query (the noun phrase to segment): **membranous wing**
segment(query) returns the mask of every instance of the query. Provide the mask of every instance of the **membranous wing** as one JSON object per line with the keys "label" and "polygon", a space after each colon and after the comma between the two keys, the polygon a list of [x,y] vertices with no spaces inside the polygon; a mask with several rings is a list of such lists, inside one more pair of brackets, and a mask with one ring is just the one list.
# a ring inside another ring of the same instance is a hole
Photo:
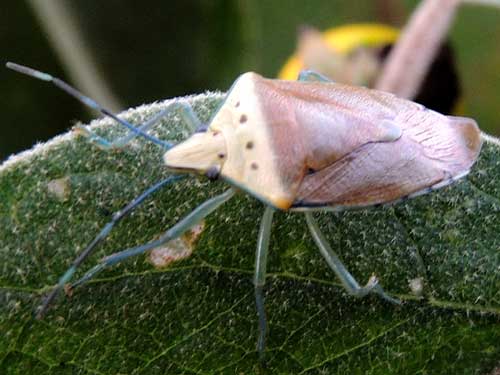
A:
{"label": "membranous wing", "polygon": [[[422,106],[409,101],[396,98],[390,94],[359,88],[363,100],[360,105],[366,105],[365,115],[361,115],[368,129],[372,127],[371,123],[376,122],[389,123],[401,129],[401,136],[394,140],[375,139],[352,147],[349,152],[318,169],[311,168],[311,172],[304,177],[299,187],[293,207],[328,206],[357,207],[389,202],[440,186],[466,175],[476,159],[481,147],[480,133],[476,123],[471,119],[441,115]],[[363,111],[359,105],[354,105],[349,110]],[[364,131],[356,128],[357,133]]]}

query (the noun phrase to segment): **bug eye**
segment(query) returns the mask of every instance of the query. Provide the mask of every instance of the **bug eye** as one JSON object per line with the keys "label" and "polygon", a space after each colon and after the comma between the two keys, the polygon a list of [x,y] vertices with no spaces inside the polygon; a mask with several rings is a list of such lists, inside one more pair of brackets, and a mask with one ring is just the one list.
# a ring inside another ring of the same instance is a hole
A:
{"label": "bug eye", "polygon": [[216,166],[212,166],[207,170],[205,174],[207,178],[213,181],[218,179],[218,178],[220,174],[220,168]]}

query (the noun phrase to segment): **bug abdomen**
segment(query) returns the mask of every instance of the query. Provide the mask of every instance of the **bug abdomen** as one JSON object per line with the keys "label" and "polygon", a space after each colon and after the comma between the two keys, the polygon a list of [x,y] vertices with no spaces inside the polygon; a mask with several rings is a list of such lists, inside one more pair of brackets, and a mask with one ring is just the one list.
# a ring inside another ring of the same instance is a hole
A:
{"label": "bug abdomen", "polygon": [[[383,101],[388,98],[395,100],[391,94],[378,93],[377,101],[371,100],[372,90],[329,83],[317,83],[285,82],[254,77],[252,88],[257,102],[262,121],[252,124],[254,130],[260,127],[266,130],[261,133],[268,135],[266,140],[256,138],[257,131],[253,130],[254,144],[265,143],[269,144],[268,159],[273,161],[271,171],[269,162],[267,172],[275,176],[280,182],[282,194],[281,205],[269,200],[282,209],[288,209],[293,204],[305,176],[309,172],[323,169],[365,144],[376,142],[393,142],[402,135],[402,127],[394,121],[397,113]],[[261,184],[263,197],[269,189],[266,184]],[[418,106],[405,100],[405,104],[412,108]],[[372,115],[366,108],[372,108]]]}
{"label": "bug abdomen", "polygon": [[299,206],[365,206],[393,201],[434,186],[442,186],[444,181],[465,175],[476,159],[481,145],[479,129],[473,120],[443,116],[420,105],[379,91],[330,83],[311,83],[270,80],[253,73],[246,73],[237,80],[223,105],[210,124],[211,131],[223,133],[227,147],[227,156],[220,173],[223,178],[266,203],[283,210]]}
{"label": "bug abdomen", "polygon": [[481,145],[479,129],[473,120],[464,118],[448,117],[446,122],[431,123],[425,120],[416,125],[409,122],[401,138],[392,143],[371,143],[363,146],[326,168],[305,177],[298,192],[294,206],[342,206],[353,207],[366,206],[394,201],[417,192],[421,192],[433,186],[445,186],[447,181],[466,175],[478,156]]}

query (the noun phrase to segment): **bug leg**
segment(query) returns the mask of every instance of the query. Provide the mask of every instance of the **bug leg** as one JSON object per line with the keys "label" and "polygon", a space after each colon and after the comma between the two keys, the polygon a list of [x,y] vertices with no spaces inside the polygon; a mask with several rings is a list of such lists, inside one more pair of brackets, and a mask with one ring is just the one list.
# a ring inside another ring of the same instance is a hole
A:
{"label": "bug leg", "polygon": [[11,69],[18,72],[53,84],[57,87],[78,100],[85,105],[100,112],[104,115],[110,117],[136,134],[141,136],[158,145],[168,149],[174,145],[169,142],[165,142],[148,134],[126,121],[121,119],[110,111],[100,105],[92,99],[84,95],[70,85],[58,78],[25,66],[9,62],[5,65]]}
{"label": "bug leg", "polygon": [[196,208],[190,213],[169,229],[158,239],[149,243],[118,252],[106,257],[97,265],[90,270],[81,278],[71,285],[72,289],[84,283],[106,268],[116,264],[126,259],[143,253],[159,246],[178,237],[198,223],[204,218],[211,213],[228,200],[234,195],[234,190],[230,189],[225,192],[204,202]]}
{"label": "bug leg", "polygon": [[[145,132],[158,123],[163,118],[167,116],[173,112],[178,111],[190,135],[203,126],[192,108],[188,103],[176,102],[170,104],[163,110],[154,116],[141,126],[137,127],[141,132]],[[122,148],[135,138],[141,134],[131,130],[125,135],[111,142],[93,132],[84,126],[77,126],[75,129],[80,132],[99,147],[105,149],[117,149]]]}
{"label": "bug leg", "polygon": [[267,328],[267,322],[264,304],[264,295],[263,290],[265,283],[267,259],[272,220],[274,208],[267,206],[263,215],[261,222],[258,239],[256,253],[255,268],[254,281],[256,305],[257,309],[259,325],[259,334],[257,348],[261,362],[264,360],[265,341]]}
{"label": "bug leg", "polygon": [[328,244],[311,212],[306,212],[305,214],[308,227],[318,248],[330,267],[335,273],[340,280],[343,286],[348,293],[356,297],[364,297],[370,292],[378,294],[386,300],[392,303],[401,304],[401,301],[389,296],[378,283],[378,281],[375,276],[370,277],[369,281],[365,286],[361,287]]}
{"label": "bug leg", "polygon": [[333,82],[333,81],[329,79],[329,78],[322,74],[311,70],[302,70],[299,74],[298,81],[309,82]]}
{"label": "bug leg", "polygon": [[77,268],[108,235],[113,227],[126,216],[132,212],[137,207],[149,196],[163,187],[186,176],[171,176],[152,186],[140,195],[134,199],[121,210],[114,213],[111,221],[107,223],[101,231],[75,260],[71,266],[59,280],[58,283],[44,300],[37,314],[37,318],[42,318],[44,314],[61,289],[70,281]]}

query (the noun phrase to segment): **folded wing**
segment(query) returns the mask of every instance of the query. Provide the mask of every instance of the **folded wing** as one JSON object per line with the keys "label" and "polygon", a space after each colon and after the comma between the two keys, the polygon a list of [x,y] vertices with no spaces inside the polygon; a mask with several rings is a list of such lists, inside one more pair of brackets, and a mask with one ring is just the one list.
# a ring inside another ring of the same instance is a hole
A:
{"label": "folded wing", "polygon": [[403,134],[397,141],[386,143],[371,143],[363,145],[336,162],[321,170],[306,176],[300,186],[294,206],[337,206],[358,207],[390,202],[435,186],[444,186],[447,182],[466,175],[479,154],[481,144],[480,133],[476,123],[472,119],[458,117],[444,116],[429,110],[423,109],[419,111],[404,111],[398,114],[397,123],[403,127]]}

